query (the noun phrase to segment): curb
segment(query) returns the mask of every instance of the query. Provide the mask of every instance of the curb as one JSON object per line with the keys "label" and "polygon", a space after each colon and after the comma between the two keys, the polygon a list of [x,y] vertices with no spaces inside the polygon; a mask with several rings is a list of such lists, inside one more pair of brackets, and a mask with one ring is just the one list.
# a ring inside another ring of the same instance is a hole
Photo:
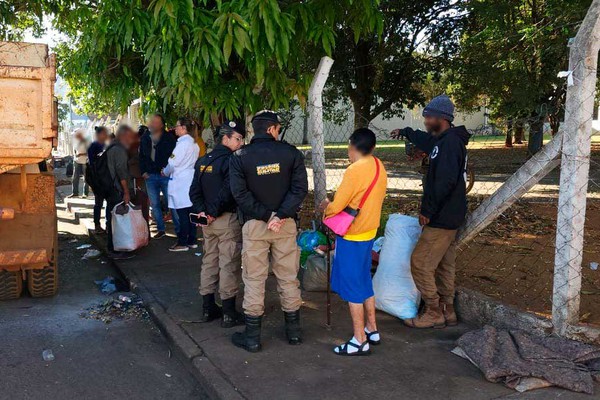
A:
{"label": "curb", "polygon": [[[206,357],[202,348],[171,318],[157,299],[141,282],[135,271],[126,271],[114,260],[109,261],[117,269],[130,285],[132,291],[139,295],[143,299],[144,304],[152,319],[164,335],[175,347],[175,355],[187,366],[194,377],[198,380],[210,399],[227,400],[242,400],[246,399],[228,379],[225,374]],[[106,253],[105,243],[95,235],[92,229],[86,227],[89,238],[102,252]],[[81,216],[75,211],[76,220],[81,221]]]}

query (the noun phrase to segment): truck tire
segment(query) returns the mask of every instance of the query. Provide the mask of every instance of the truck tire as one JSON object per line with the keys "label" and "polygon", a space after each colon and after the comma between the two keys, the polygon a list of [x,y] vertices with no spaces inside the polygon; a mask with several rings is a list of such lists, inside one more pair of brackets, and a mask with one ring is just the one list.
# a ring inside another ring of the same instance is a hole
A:
{"label": "truck tire", "polygon": [[29,293],[32,297],[45,297],[54,296],[58,290],[58,259],[57,255],[58,247],[58,238],[56,235],[54,243],[54,246],[52,250],[52,257],[49,265],[41,269],[27,270],[27,286]]}
{"label": "truck tire", "polygon": [[0,271],[0,300],[10,300],[19,298],[22,292],[23,286],[22,275],[21,271]]}
{"label": "truck tire", "polygon": [[47,297],[55,295],[58,289],[58,272],[56,266],[50,265],[40,269],[31,270],[27,271],[27,285],[29,293],[33,297]]}

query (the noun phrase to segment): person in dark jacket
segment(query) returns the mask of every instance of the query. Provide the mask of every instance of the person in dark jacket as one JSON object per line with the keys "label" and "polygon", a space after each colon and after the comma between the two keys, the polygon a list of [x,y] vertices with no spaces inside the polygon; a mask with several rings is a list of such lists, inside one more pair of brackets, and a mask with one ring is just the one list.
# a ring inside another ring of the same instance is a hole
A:
{"label": "person in dark jacket", "polygon": [[[244,144],[245,132],[243,123],[229,120],[219,128],[215,136],[216,146],[211,152],[198,160],[195,166],[195,172],[190,192],[194,212],[207,219],[209,224],[202,226],[204,242],[199,292],[203,299],[203,314],[199,321],[208,322],[222,317],[221,326],[227,328],[243,324],[243,316],[236,311],[236,297],[238,293],[241,279],[241,259],[242,237],[241,227],[236,214],[236,204],[231,191],[229,180],[229,170],[230,156]],[[222,303],[222,309],[215,304],[215,297],[217,286]]]}
{"label": "person in dark jacket", "polygon": [[416,328],[439,328],[449,325],[455,325],[457,320],[453,305],[455,292],[456,249],[455,242],[457,230],[464,222],[467,210],[466,187],[467,145],[470,135],[464,126],[453,127],[454,105],[445,94],[433,99],[423,110],[424,122],[427,132],[407,128],[393,131],[392,136],[397,138],[404,137],[420,149],[429,155],[430,163],[425,182],[419,218],[419,222],[424,228],[411,257],[411,269],[413,278],[425,304],[423,312],[413,319],[405,320],[405,325]]}
{"label": "person in dark jacket", "polygon": [[250,143],[236,152],[230,162],[230,180],[231,190],[244,223],[242,230],[243,238],[244,268],[242,274],[245,290],[243,305],[246,327],[245,331],[234,334],[232,340],[235,345],[255,353],[261,349],[260,334],[264,305],[265,283],[268,276],[270,254],[272,268],[278,282],[278,289],[285,320],[287,337],[290,344],[301,344],[300,318],[301,294],[297,277],[299,266],[299,250],[296,244],[297,227],[295,219],[308,190],[307,175],[302,154],[292,145],[278,141],[281,126],[276,112],[264,110],[254,116],[252,123],[255,134]]}
{"label": "person in dark jacket", "polygon": [[[152,216],[157,225],[157,232],[152,238],[159,239],[165,236],[165,225],[161,205],[160,197],[161,191],[165,198],[168,198],[168,186],[169,178],[165,176],[161,176],[161,170],[165,168],[177,142],[175,135],[166,131],[165,121],[161,114],[154,114],[150,119],[148,125],[149,131],[142,135],[140,140],[139,155],[139,164],[142,175],[145,181],[152,212]],[[179,231],[175,212],[171,209],[176,231]]]}
{"label": "person in dark jacket", "polygon": [[[102,126],[95,126],[95,132],[96,140],[92,143],[88,149],[88,162],[90,167],[93,166],[96,159],[106,148],[108,139],[108,131],[106,127]],[[105,231],[102,227],[100,221],[101,213],[105,200],[103,196],[98,193],[94,193],[94,206],[93,211],[94,229],[96,233],[105,233]],[[108,211],[106,215],[107,220],[109,215]]]}

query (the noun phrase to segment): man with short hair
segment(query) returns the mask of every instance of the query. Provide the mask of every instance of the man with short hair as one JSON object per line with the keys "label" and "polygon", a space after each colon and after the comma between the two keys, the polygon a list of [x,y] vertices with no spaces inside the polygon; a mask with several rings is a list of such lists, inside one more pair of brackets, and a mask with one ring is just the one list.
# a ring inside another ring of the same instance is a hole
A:
{"label": "man with short hair", "polygon": [[[168,187],[169,177],[161,176],[161,170],[166,167],[169,158],[173,152],[177,141],[175,135],[166,131],[165,121],[162,115],[158,114],[151,115],[148,125],[148,131],[140,138],[139,159],[140,170],[145,181],[149,199],[151,204],[152,214],[157,226],[157,232],[152,238],[159,239],[165,236],[165,225],[161,205],[160,196],[161,192],[166,199],[168,196]],[[178,228],[176,212],[172,212],[175,229],[178,232]]]}
{"label": "man with short hair", "polygon": [[235,345],[255,353],[261,349],[260,334],[264,307],[265,285],[268,275],[270,254],[272,269],[278,281],[278,289],[285,321],[287,339],[290,344],[295,345],[302,342],[300,323],[301,294],[297,275],[299,267],[299,249],[296,243],[297,226],[295,219],[308,190],[307,174],[301,152],[293,146],[278,140],[281,126],[276,112],[265,110],[256,114],[252,120],[254,136],[248,145],[235,152],[230,163],[230,186],[244,224],[242,230],[244,268],[242,274],[245,289],[243,305],[246,327],[245,331],[233,335],[232,340]]}
{"label": "man with short hair", "polygon": [[[190,197],[193,203],[193,211],[206,218],[209,224],[202,227],[204,241],[200,284],[199,291],[203,299],[203,314],[199,322],[208,322],[222,317],[221,326],[226,329],[243,323],[243,316],[236,311],[236,299],[241,279],[241,259],[242,237],[241,226],[236,215],[236,204],[231,192],[229,177],[229,165],[232,154],[240,148],[244,142],[245,132],[243,122],[229,121],[222,125],[215,136],[216,145],[214,149],[196,162],[194,178],[190,190]],[[222,310],[216,305],[215,298],[217,286],[222,303]]]}
{"label": "man with short hair", "polygon": [[[72,187],[72,194],[66,197],[79,197],[79,187],[80,179],[85,176],[86,165],[88,161],[87,153],[88,145],[85,135],[85,131],[80,128],[72,132],[75,140],[73,164]],[[84,179],[83,189],[84,195],[83,197],[87,197],[89,193],[89,188],[87,183]]]}
{"label": "man with short hair", "polygon": [[440,328],[457,324],[457,319],[453,304],[455,295],[456,248],[455,241],[457,230],[464,222],[467,210],[466,185],[467,144],[470,136],[464,126],[453,127],[454,106],[451,100],[444,94],[433,99],[423,110],[424,122],[427,132],[418,131],[408,128],[392,131],[392,138],[404,137],[430,156],[429,170],[426,176],[419,218],[419,222],[424,228],[411,257],[411,269],[414,281],[426,306],[417,317],[403,321],[407,326],[415,328]]}
{"label": "man with short hair", "polygon": [[[126,125],[120,125],[117,130],[115,139],[106,150],[107,164],[113,185],[107,197],[107,205],[106,212],[110,214],[116,205],[122,202],[126,204],[130,203],[131,199],[129,189],[131,185],[131,178],[128,169],[128,150],[137,139],[136,137],[137,133],[130,127]],[[107,219],[107,244],[109,256],[114,259],[127,259],[135,256],[131,253],[121,252],[115,252],[114,249],[112,231],[112,219],[109,215]]]}
{"label": "man with short hair", "polygon": [[[96,140],[92,143],[88,149],[88,160],[90,171],[93,171],[92,167],[96,161],[96,158],[105,150],[108,139],[108,131],[106,127],[102,126],[96,126],[95,128]],[[103,196],[95,191],[94,194],[94,207],[93,211],[94,229],[96,233],[105,233],[105,230],[101,227],[100,220],[102,208],[105,200]],[[109,215],[106,213],[107,220]]]}

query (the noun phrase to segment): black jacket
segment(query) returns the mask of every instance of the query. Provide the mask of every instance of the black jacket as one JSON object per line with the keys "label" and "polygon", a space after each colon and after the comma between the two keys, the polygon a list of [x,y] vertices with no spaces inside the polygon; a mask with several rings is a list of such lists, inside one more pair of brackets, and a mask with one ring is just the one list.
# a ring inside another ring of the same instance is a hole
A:
{"label": "black jacket", "polygon": [[255,134],[250,144],[235,152],[230,162],[230,182],[232,193],[238,205],[244,221],[255,219],[267,222],[274,211],[279,218],[295,218],[308,191],[307,174],[302,153],[295,147],[287,143],[275,140],[267,134]]}
{"label": "black jacket", "polygon": [[416,131],[408,129],[404,131],[408,139],[419,148],[428,154],[430,159],[429,169],[426,178],[421,206],[421,214],[430,219],[429,227],[448,229],[456,229],[463,224],[467,212],[466,183],[467,145],[470,135],[463,125],[450,128],[437,137],[422,131]]}
{"label": "black jacket", "polygon": [[221,144],[219,144],[209,153],[196,161],[194,177],[190,189],[190,198],[193,204],[193,209],[195,213],[203,212],[212,217],[216,218],[227,212],[236,212],[236,204],[231,193],[229,181],[229,162],[233,152],[229,149]]}
{"label": "black jacket", "polygon": [[167,165],[169,157],[170,157],[175,147],[177,140],[174,134],[166,131],[161,135],[160,141],[155,146],[155,160],[151,160],[151,153],[153,145],[150,132],[145,133],[140,140],[139,154],[140,164],[140,168],[142,175],[146,173],[151,174],[160,174],[161,170]]}

